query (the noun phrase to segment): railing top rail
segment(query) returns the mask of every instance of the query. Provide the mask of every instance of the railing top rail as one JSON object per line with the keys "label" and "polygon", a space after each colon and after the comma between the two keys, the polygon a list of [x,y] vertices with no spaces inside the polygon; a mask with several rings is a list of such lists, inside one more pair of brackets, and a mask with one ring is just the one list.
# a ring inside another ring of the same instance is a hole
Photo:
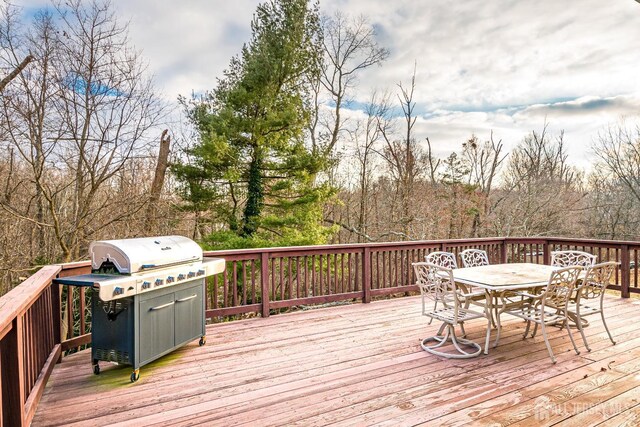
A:
{"label": "railing top rail", "polygon": [[4,330],[14,319],[28,309],[63,268],[59,265],[49,265],[42,268],[6,294],[0,298],[0,330]]}
{"label": "railing top rail", "polygon": [[83,261],[78,261],[61,264],[58,264],[61,266],[62,270],[66,270],[70,269],[81,268],[86,267],[91,265],[91,262],[88,260],[81,260]]}
{"label": "railing top rail", "polygon": [[373,248],[393,246],[406,246],[429,245],[447,244],[486,243],[499,243],[503,242],[505,238],[494,238],[447,239],[435,240],[395,241],[368,243],[357,243],[329,245],[300,246],[278,247],[247,249],[215,250],[209,251],[205,251],[205,256],[214,256],[220,254],[255,254],[262,253],[266,251],[274,253],[279,252],[306,251],[326,251],[334,249],[347,249],[351,248],[355,249],[367,247],[368,248]]}
{"label": "railing top rail", "polygon": [[267,251],[271,253],[286,252],[329,251],[335,249],[343,249],[376,248],[394,246],[401,247],[424,246],[444,244],[451,246],[466,244],[482,243],[486,244],[495,243],[530,243],[548,241],[546,242],[593,245],[617,245],[640,246],[640,242],[634,241],[583,239],[566,237],[527,236],[529,237],[502,237],[480,238],[458,239],[449,239],[406,241],[396,242],[397,241],[366,243],[360,243],[331,245],[299,246],[244,249],[220,250],[205,251],[206,256],[245,254],[259,254]]}

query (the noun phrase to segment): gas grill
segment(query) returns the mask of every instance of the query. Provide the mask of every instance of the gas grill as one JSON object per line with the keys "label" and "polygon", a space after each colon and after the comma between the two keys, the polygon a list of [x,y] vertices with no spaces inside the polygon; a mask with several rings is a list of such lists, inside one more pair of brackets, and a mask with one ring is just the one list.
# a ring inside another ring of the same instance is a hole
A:
{"label": "gas grill", "polygon": [[54,283],[92,288],[92,357],[94,374],[100,374],[99,360],[132,366],[131,382],[139,379],[139,368],[199,337],[201,346],[205,344],[205,277],[223,272],[225,268],[225,259],[203,257],[202,249],[193,241],[183,236],[166,236],[160,237],[102,241],[90,243],[89,251],[91,255],[92,273],[83,275],[55,279]]}

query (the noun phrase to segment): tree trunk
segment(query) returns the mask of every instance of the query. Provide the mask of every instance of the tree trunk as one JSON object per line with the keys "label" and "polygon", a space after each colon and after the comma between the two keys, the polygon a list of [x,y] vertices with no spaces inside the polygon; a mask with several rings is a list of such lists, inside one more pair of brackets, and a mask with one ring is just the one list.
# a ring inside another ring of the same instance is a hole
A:
{"label": "tree trunk", "polygon": [[0,81],[0,92],[2,92],[9,82],[18,76],[34,58],[29,54],[11,73]]}
{"label": "tree trunk", "polygon": [[162,133],[160,139],[160,144],[154,178],[152,183],[146,215],[145,230],[147,234],[153,233],[155,230],[157,215],[157,207],[158,203],[164,183],[166,173],[168,166],[168,159],[170,151],[170,137],[168,134],[168,129],[165,129]]}
{"label": "tree trunk", "polygon": [[242,236],[247,237],[253,236],[258,227],[258,220],[260,216],[264,201],[264,194],[262,170],[264,160],[262,150],[257,146],[253,146],[253,157],[249,166],[247,191],[248,193],[243,218],[243,225]]}

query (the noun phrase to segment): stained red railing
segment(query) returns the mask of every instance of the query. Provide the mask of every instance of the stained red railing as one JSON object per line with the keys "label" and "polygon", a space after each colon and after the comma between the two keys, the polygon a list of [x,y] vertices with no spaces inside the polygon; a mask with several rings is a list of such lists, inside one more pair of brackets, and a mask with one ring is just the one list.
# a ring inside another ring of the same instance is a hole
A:
{"label": "stained red railing", "polygon": [[[229,320],[231,316],[267,316],[282,311],[319,304],[361,301],[366,303],[374,299],[416,291],[411,263],[423,260],[426,254],[439,250],[458,253],[465,249],[476,248],[487,250],[491,263],[520,262],[548,263],[553,250],[581,250],[597,255],[599,261],[616,261],[620,263],[612,289],[620,290],[622,297],[629,297],[631,293],[640,293],[640,242],[535,237],[531,238],[494,238],[338,245],[217,251],[206,252],[205,256],[226,258],[227,267],[224,273],[207,279],[207,318],[211,321]],[[90,291],[72,286],[52,285],[52,278],[88,273],[91,269],[89,261],[45,267],[0,299],[0,381],[2,385],[0,421],[5,425],[28,425],[55,362],[64,354],[91,345]]]}
{"label": "stained red railing", "polygon": [[51,286],[51,282],[61,270],[61,266],[48,266],[41,269],[21,284],[0,298],[0,372],[2,411],[0,415],[0,422],[6,426],[28,425],[32,418],[54,364],[58,361],[61,353],[59,296],[56,287]]}
{"label": "stained red railing", "polygon": [[225,273],[210,279],[208,283],[209,301],[206,317],[214,320],[225,319],[231,315],[268,315],[284,310],[315,304],[356,301],[368,302],[373,298],[416,291],[411,263],[423,260],[425,255],[436,250],[448,251],[457,254],[463,250],[473,248],[487,250],[491,263],[530,262],[548,264],[553,250],[582,250],[597,255],[599,261],[619,261],[621,265],[611,289],[620,290],[624,298],[632,292],[640,292],[639,272],[640,242],[632,242],[537,237],[532,238],[495,238],[358,244],[220,251],[207,251],[206,256],[226,258],[228,267]]}

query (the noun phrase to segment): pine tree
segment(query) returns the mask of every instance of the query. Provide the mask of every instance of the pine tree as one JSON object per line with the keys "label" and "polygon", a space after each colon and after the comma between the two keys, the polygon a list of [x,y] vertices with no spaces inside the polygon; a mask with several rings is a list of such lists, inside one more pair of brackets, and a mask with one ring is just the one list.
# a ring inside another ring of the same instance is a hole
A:
{"label": "pine tree", "polygon": [[312,155],[305,142],[305,132],[310,118],[309,89],[308,82],[318,78],[321,58],[321,37],[317,5],[310,5],[307,0],[272,0],[259,5],[254,16],[251,41],[244,46],[240,55],[232,59],[229,67],[215,89],[202,100],[189,104],[189,116],[199,132],[199,143],[187,153],[193,161],[186,165],[174,165],[174,171],[183,185],[183,192],[194,210],[212,209],[215,222],[224,222],[226,232],[212,234],[208,240],[216,247],[262,246],[324,243],[331,230],[321,226],[322,204],[332,193],[332,188],[314,184],[314,177],[326,167],[326,159]]}

